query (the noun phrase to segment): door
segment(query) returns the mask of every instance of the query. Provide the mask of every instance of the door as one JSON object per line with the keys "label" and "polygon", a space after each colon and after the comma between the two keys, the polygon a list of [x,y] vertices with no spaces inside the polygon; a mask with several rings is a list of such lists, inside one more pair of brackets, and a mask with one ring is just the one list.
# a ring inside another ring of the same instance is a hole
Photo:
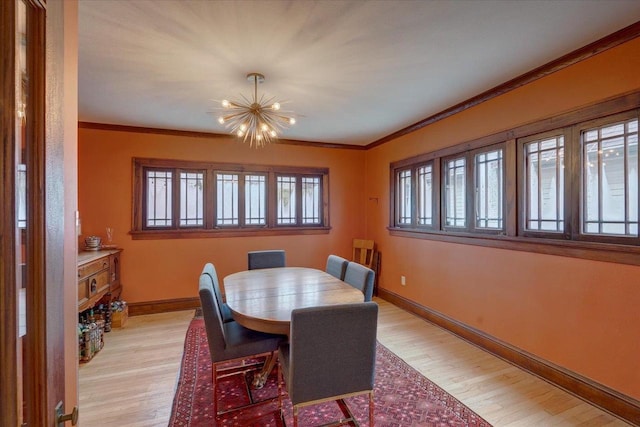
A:
{"label": "door", "polygon": [[45,4],[44,0],[2,0],[0,4],[0,67],[2,71],[0,90],[1,141],[0,158],[2,169],[0,176],[0,379],[0,418],[5,426],[57,426],[54,408],[64,399],[64,379],[63,258],[64,244],[63,208],[64,204],[62,142],[60,122],[62,109],[59,82],[60,40],[63,36],[62,25],[62,5],[55,0]]}

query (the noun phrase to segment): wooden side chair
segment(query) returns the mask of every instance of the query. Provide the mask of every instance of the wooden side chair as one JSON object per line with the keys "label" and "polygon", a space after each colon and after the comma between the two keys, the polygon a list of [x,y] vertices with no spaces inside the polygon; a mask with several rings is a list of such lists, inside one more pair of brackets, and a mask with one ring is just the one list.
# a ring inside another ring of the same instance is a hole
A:
{"label": "wooden side chair", "polygon": [[[212,365],[213,405],[214,413],[216,417],[226,413],[240,410],[252,406],[274,401],[280,397],[277,396],[261,401],[254,401],[251,391],[251,385],[247,383],[246,373],[259,369],[273,359],[280,343],[287,340],[287,336],[270,334],[254,331],[246,328],[234,321],[224,323],[221,317],[219,305],[214,293],[214,285],[210,273],[201,273],[199,281],[199,293]],[[218,380],[233,375],[243,375],[250,403],[241,407],[229,408],[219,411],[217,391]],[[265,358],[263,363],[245,363],[248,358]],[[231,361],[236,361],[233,365],[219,368],[219,365]]]}
{"label": "wooden side chair", "polygon": [[341,280],[344,280],[346,269],[349,261],[339,256],[335,255],[329,255],[327,261],[325,271],[335,277]]}
{"label": "wooden side chair", "polygon": [[367,302],[372,300],[375,277],[375,272],[371,269],[354,262],[349,262],[345,271],[344,282],[361,291],[364,295],[364,301]]}
{"label": "wooden side chair", "polygon": [[285,250],[266,250],[264,251],[252,251],[248,252],[248,270],[284,267],[286,266]]}
{"label": "wooden side chair", "polygon": [[[329,401],[337,401],[345,418],[340,420],[340,424],[359,424],[343,399],[366,393],[369,399],[369,425],[373,427],[374,409],[373,393],[375,374],[376,341],[378,306],[375,302],[368,302],[296,309],[292,311],[289,342],[280,345],[278,355],[280,370],[279,393],[282,397],[281,387],[284,382],[293,406],[293,415],[294,427],[298,427],[299,408]],[[279,403],[282,412],[282,398]]]}
{"label": "wooden side chair", "polygon": [[369,268],[372,268],[374,260],[375,244],[374,240],[353,239],[353,250],[352,261],[356,262]]}

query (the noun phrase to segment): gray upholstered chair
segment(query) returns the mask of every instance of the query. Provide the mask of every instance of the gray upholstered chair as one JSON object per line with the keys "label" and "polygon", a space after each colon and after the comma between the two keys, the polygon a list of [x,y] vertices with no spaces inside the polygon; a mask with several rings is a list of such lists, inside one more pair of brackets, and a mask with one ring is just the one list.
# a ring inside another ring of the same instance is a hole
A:
{"label": "gray upholstered chair", "polygon": [[329,255],[327,260],[326,267],[325,271],[338,279],[343,280],[345,275],[346,268],[349,261],[343,258],[336,255]]}
{"label": "gray upholstered chair", "polygon": [[265,250],[263,251],[252,251],[248,252],[248,270],[271,268],[285,267],[285,250]]}
{"label": "gray upholstered chair", "polygon": [[346,269],[345,275],[343,280],[347,283],[363,292],[364,296],[364,301],[372,301],[375,273],[373,270],[355,262],[349,262]]}
{"label": "gray upholstered chair", "polygon": [[[221,318],[220,311],[214,292],[214,284],[210,273],[201,273],[199,281],[199,293],[212,363],[212,374],[214,413],[218,416],[224,413],[235,411],[251,406],[274,401],[278,397],[256,402],[253,398],[249,384],[247,384],[250,403],[242,407],[230,408],[220,411],[218,409],[217,384],[218,379],[233,375],[243,374],[244,380],[247,381],[246,372],[259,369],[266,363],[273,359],[280,343],[286,340],[286,336],[268,334],[255,331],[246,328],[234,321],[224,323]],[[244,363],[246,358],[262,358],[266,358],[263,363],[253,364]],[[230,361],[236,361],[240,362],[229,367],[219,368],[219,364]]]}
{"label": "gray upholstered chair", "polygon": [[207,263],[204,267],[202,274],[207,274],[211,277],[213,284],[213,288],[214,294],[217,300],[223,322],[229,322],[234,320],[230,309],[227,304],[223,301],[218,278],[216,270],[213,264]]}
{"label": "gray upholstered chair", "polygon": [[[373,393],[375,373],[376,338],[378,307],[374,301],[365,303],[345,304],[297,309],[292,311],[289,343],[280,344],[278,355],[280,366],[280,376],[284,381],[293,406],[294,427],[297,427],[299,409],[305,406],[336,400],[345,417],[353,419],[353,415],[343,399],[352,396],[367,393],[369,397],[369,425],[373,427],[373,414],[374,408]],[[282,398],[278,403],[282,409]],[[342,419],[345,424],[350,419]]]}

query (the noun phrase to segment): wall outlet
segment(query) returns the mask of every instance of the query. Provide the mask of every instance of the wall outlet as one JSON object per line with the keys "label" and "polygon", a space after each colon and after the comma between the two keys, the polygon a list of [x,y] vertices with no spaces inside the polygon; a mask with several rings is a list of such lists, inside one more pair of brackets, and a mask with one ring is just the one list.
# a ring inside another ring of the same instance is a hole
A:
{"label": "wall outlet", "polygon": [[403,276],[401,276],[401,284],[402,286],[406,286],[406,278],[403,274]]}

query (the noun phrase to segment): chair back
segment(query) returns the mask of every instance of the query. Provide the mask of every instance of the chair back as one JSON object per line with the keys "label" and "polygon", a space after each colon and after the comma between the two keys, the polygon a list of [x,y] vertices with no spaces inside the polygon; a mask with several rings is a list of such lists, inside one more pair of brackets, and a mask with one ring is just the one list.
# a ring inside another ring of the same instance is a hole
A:
{"label": "chair back", "polygon": [[212,361],[217,361],[217,355],[223,354],[226,347],[226,341],[224,328],[220,310],[215,294],[212,276],[208,273],[203,272],[200,276],[199,283],[199,294],[211,357]]}
{"label": "chair back", "polygon": [[217,275],[217,271],[212,263],[206,263],[203,269],[202,274],[208,274],[211,278],[213,287],[213,291],[220,311],[222,311],[222,307],[224,303],[221,292],[220,287],[219,280]]}
{"label": "chair back", "polygon": [[289,353],[289,372],[285,373],[289,395],[293,405],[362,391],[373,390],[375,374],[376,339],[378,307],[375,302],[346,304],[298,309],[292,311]]}
{"label": "chair back", "polygon": [[285,267],[285,250],[266,250],[264,251],[252,251],[248,252],[248,270]]}
{"label": "chair back", "polygon": [[338,279],[343,280],[347,266],[349,261],[343,258],[336,255],[329,255],[327,260],[326,267],[325,271]]}
{"label": "chair back", "polygon": [[352,261],[356,262],[369,268],[372,268],[374,259],[375,244],[373,240],[353,239],[353,248]]}
{"label": "chair back", "polygon": [[354,262],[349,262],[346,269],[344,278],[343,280],[347,283],[363,292],[364,296],[364,302],[372,300],[375,276],[375,272],[371,269]]}

